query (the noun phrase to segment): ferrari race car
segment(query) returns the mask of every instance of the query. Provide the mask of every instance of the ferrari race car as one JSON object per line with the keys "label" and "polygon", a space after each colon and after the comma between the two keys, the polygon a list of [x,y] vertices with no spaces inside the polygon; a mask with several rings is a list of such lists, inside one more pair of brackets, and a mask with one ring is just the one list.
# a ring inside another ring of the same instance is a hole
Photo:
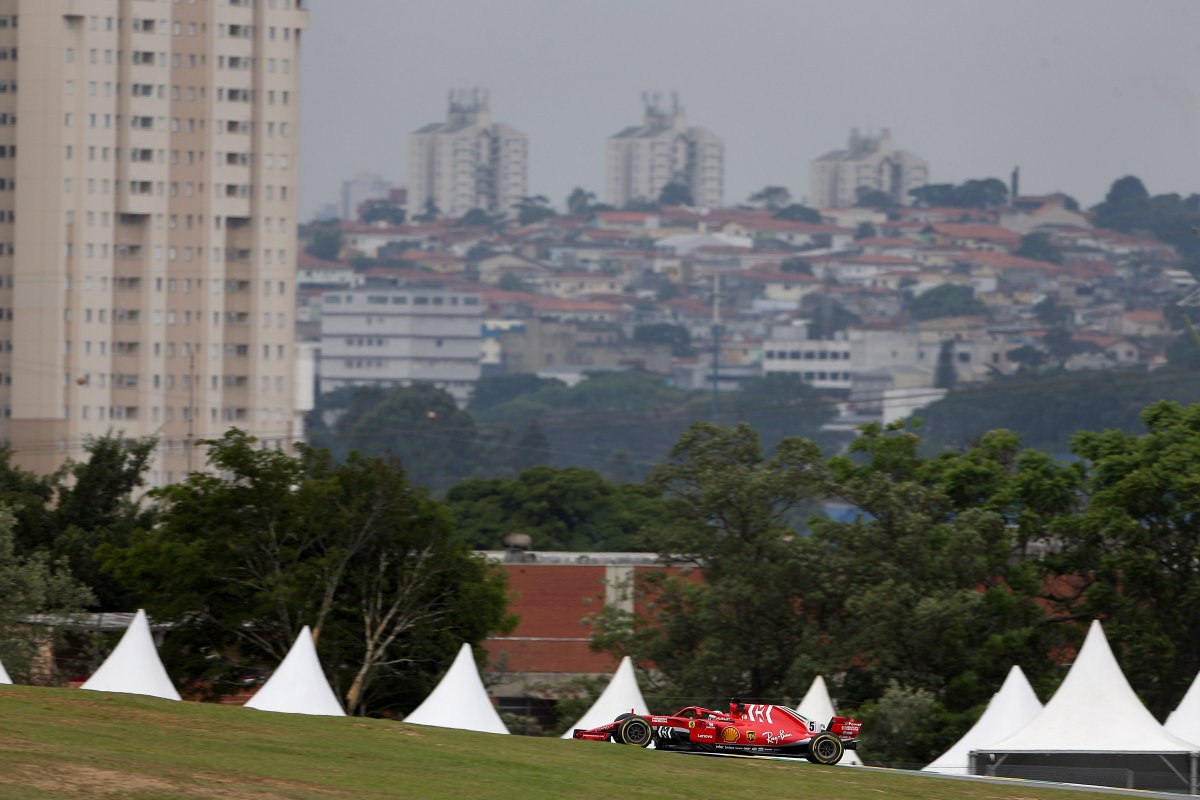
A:
{"label": "ferrari race car", "polygon": [[862,723],[846,717],[833,716],[827,725],[805,718],[791,708],[779,705],[747,704],[732,699],[728,713],[697,707],[686,707],[672,716],[643,716],[630,713],[621,714],[612,722],[595,728],[574,730],[573,738],[582,740],[609,741],[646,748],[652,741],[657,749],[705,753],[743,754],[803,757],[814,763],[827,765],[838,764],[847,749],[857,749],[857,735]]}

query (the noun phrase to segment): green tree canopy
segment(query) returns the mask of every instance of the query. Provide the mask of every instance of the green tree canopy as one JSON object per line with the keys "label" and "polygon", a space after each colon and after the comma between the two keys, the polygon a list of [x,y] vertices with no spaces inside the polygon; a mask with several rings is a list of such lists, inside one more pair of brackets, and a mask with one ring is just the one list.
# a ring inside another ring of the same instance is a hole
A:
{"label": "green tree canopy", "polygon": [[775,211],[774,218],[784,220],[819,224],[823,222],[820,212],[816,210],[801,204],[791,204]]}
{"label": "green tree canopy", "polygon": [[755,205],[759,205],[771,211],[778,211],[790,205],[791,201],[791,192],[784,186],[767,186],[748,197],[748,202]]}
{"label": "green tree canopy", "polygon": [[691,190],[686,184],[675,182],[669,182],[663,186],[658,198],[658,204],[665,206],[689,206],[694,205],[694,202]]}
{"label": "green tree canopy", "polygon": [[1053,263],[1062,263],[1063,257],[1062,251],[1052,243],[1049,234],[1037,232],[1022,237],[1020,246],[1014,251],[1015,255],[1035,260]]}
{"label": "green tree canopy", "polygon": [[516,532],[531,535],[534,549],[593,551],[635,551],[645,549],[644,529],[665,519],[665,510],[656,492],[640,484],[616,484],[605,481],[596,471],[577,468],[559,470],[542,466],[527,470],[514,479],[476,479],[463,482],[447,493],[447,503],[456,520],[458,535],[476,548],[499,549],[505,534]]}
{"label": "green tree canopy", "polygon": [[910,193],[917,205],[928,207],[953,207],[983,209],[1003,207],[1008,201],[1008,185],[997,177],[984,179],[970,179],[959,185],[947,184],[932,184],[912,189]]}
{"label": "green tree canopy", "polygon": [[914,320],[923,321],[943,317],[972,315],[991,316],[987,306],[976,298],[971,287],[952,284],[941,284],[915,297],[911,302],[911,313]]}
{"label": "green tree canopy", "polygon": [[515,207],[519,225],[530,225],[556,216],[554,209],[550,207],[548,198],[542,194],[533,196],[524,196],[518,199]]}
{"label": "green tree canopy", "polygon": [[254,438],[234,429],[219,440],[208,442],[211,473],[192,473],[183,483],[154,490],[163,512],[155,528],[136,534],[128,546],[107,548],[109,565],[123,582],[138,592],[150,614],[175,623],[162,653],[177,674],[210,679],[216,692],[228,691],[249,671],[275,665],[286,653],[302,625],[311,624],[324,663],[352,713],[372,713],[395,707],[412,708],[463,641],[478,642],[490,632],[507,628],[503,578],[454,539],[447,511],[410,484],[396,462],[353,454],[337,465],[326,451],[303,447],[296,456],[257,447]]}
{"label": "green tree canopy", "polygon": [[643,588],[654,597],[654,617],[632,615],[607,609],[598,621],[598,645],[658,664],[664,693],[715,703],[737,692],[756,698],[782,693],[791,663],[816,642],[808,637],[804,618],[796,613],[804,571],[798,539],[785,521],[791,511],[819,494],[823,473],[819,448],[809,440],[789,439],[779,442],[773,457],[765,458],[753,429],[743,424],[730,429],[699,421],[685,431],[666,462],[652,470],[648,483],[665,494],[668,514],[663,524],[648,529],[649,542],[658,553],[703,567],[703,583],[680,574],[659,573]]}
{"label": "green tree canopy", "polygon": [[336,219],[326,222],[315,223],[308,229],[309,240],[305,250],[311,256],[318,259],[331,261],[339,259],[343,245],[343,236],[340,224]]}

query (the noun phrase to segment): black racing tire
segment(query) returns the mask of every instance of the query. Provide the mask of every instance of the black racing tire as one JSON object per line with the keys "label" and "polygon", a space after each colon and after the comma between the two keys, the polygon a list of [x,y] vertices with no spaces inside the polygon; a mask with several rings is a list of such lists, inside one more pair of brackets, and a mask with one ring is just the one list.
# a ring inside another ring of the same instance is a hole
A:
{"label": "black racing tire", "polygon": [[630,715],[621,723],[616,732],[617,743],[645,748],[653,741],[653,729],[649,722],[643,717]]}
{"label": "black racing tire", "polygon": [[845,752],[844,743],[836,736],[829,733],[819,733],[810,740],[808,750],[805,756],[811,763],[825,765],[834,765],[840,762]]}
{"label": "black racing tire", "polygon": [[619,722],[634,716],[632,713],[626,712],[618,715],[614,720],[614,722]]}

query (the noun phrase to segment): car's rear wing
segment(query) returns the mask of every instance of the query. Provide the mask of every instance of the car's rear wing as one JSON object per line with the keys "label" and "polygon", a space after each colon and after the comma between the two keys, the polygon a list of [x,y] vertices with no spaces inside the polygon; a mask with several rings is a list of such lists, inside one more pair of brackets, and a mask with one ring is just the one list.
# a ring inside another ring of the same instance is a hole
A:
{"label": "car's rear wing", "polygon": [[833,716],[826,729],[830,732],[836,735],[841,739],[848,740],[856,738],[863,723],[848,717]]}

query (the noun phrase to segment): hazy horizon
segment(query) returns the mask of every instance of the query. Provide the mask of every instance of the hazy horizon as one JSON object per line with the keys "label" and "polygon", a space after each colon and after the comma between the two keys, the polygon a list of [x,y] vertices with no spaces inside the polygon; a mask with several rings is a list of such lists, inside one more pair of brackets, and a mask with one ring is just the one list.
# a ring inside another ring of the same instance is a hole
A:
{"label": "hazy horizon", "polygon": [[302,43],[300,210],[305,219],[324,204],[338,201],[342,182],[361,172],[376,172],[402,185],[406,181],[408,135],[421,125],[444,119],[448,91],[479,86],[489,92],[492,117],[529,134],[529,194],[545,194],[559,208],[572,188],[580,185],[601,195],[605,137],[642,119],[642,91],[678,92],[691,124],[710,129],[726,141],[726,204],[733,205],[767,184],[787,186],[798,201],[807,194],[810,161],[844,145],[851,128],[891,130],[894,144],[929,160],[932,183],[996,176],[1005,179],[1019,165],[1022,193],[1065,191],[1087,206],[1100,201],[1113,179],[1133,173],[1153,192],[1200,192],[1200,160],[1193,151],[1200,129],[1196,75],[1200,75],[1200,1],[1164,0],[1149,4],[1094,0],[1010,0],[999,4],[954,0],[746,0],[736,5],[715,0],[624,0],[588,5],[560,0],[414,0],[310,0],[311,24]]}

